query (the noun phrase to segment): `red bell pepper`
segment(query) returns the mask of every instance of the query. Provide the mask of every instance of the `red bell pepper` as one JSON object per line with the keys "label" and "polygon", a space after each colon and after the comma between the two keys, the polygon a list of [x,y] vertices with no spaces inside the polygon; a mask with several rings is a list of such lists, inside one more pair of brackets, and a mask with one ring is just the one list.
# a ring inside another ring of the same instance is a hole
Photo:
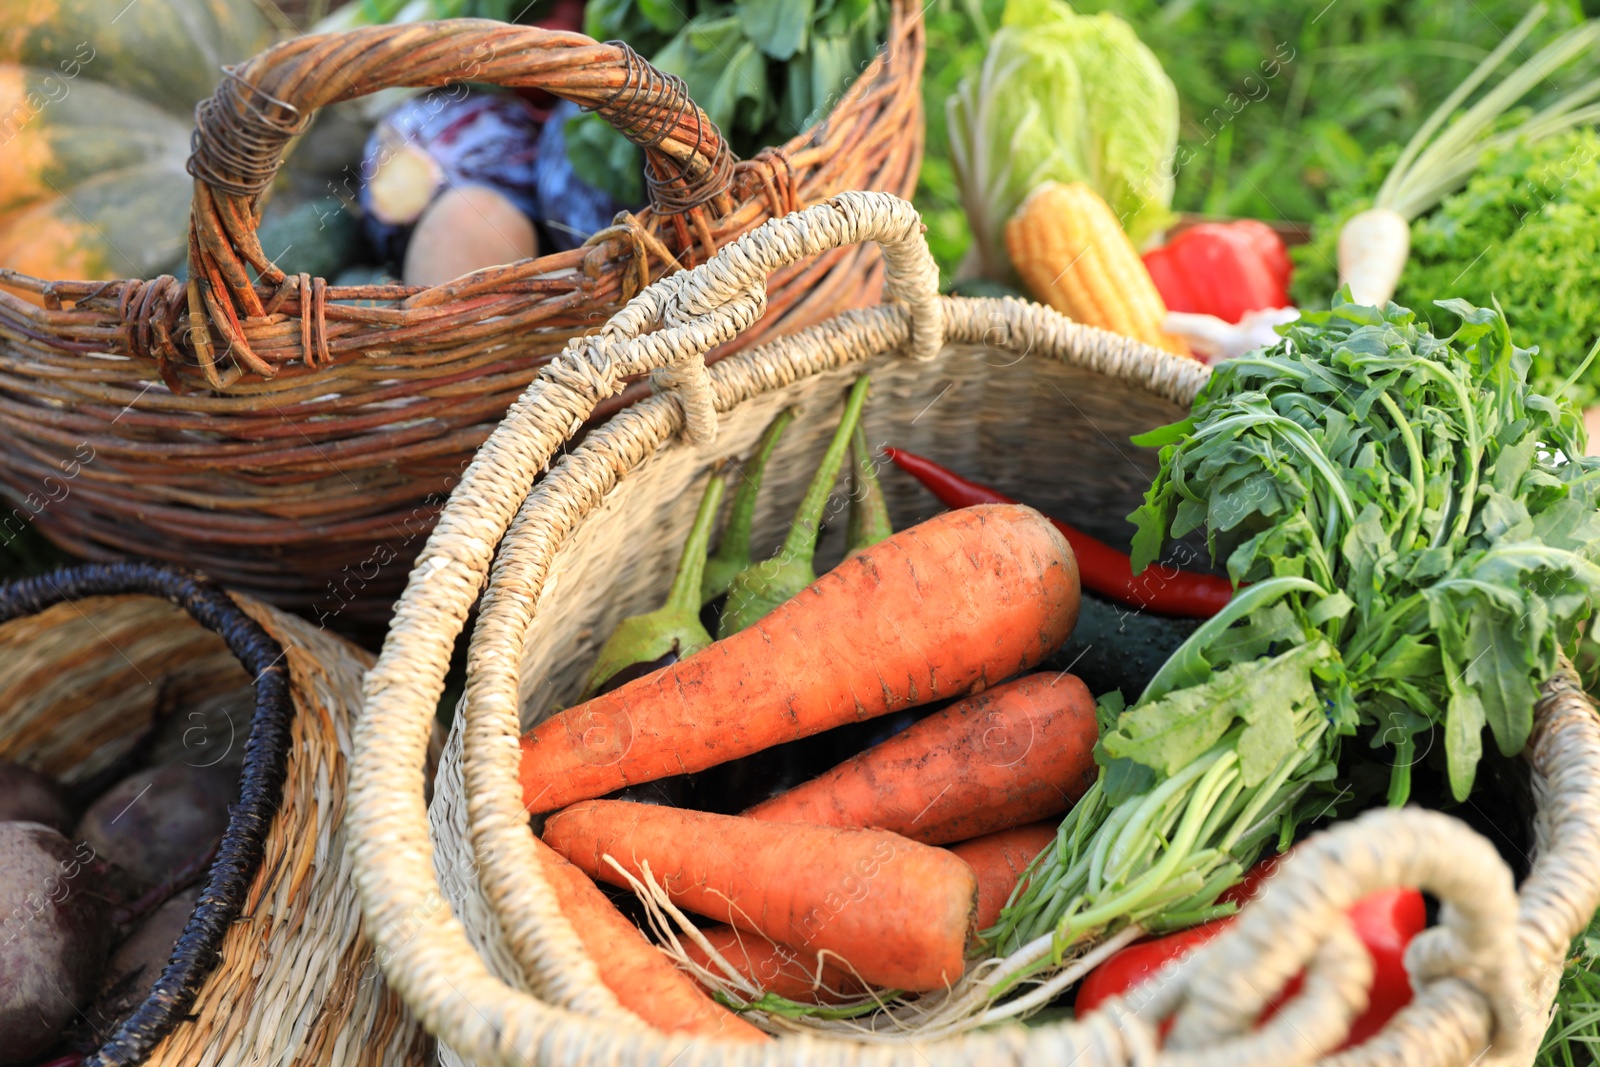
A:
{"label": "red bell pepper", "polygon": [[1169,311],[1214,315],[1230,323],[1238,323],[1247,312],[1292,305],[1288,292],[1293,267],[1283,240],[1269,225],[1248,218],[1226,223],[1202,223],[1184,230],[1166,244],[1143,255],[1144,262]]}
{"label": "red bell pepper", "polygon": [[[1208,618],[1220,611],[1233,595],[1233,586],[1225,577],[1158,567],[1149,568],[1136,577],[1132,572],[1129,555],[1053,517],[1049,519],[1071,545],[1078,564],[1083,587],[1128,606],[1174,616]],[[992,503],[1017,503],[1012,498],[969,480],[923,457],[896,448],[885,448],[885,455],[929,490],[947,507],[956,508]]]}
{"label": "red bell pepper", "polygon": [[[1422,893],[1410,887],[1377,892],[1357,902],[1348,912],[1357,934],[1373,958],[1374,976],[1367,1009],[1355,1019],[1343,1049],[1359,1045],[1377,1033],[1413,996],[1403,959],[1408,943],[1427,925]],[[1181,959],[1225,930],[1234,917],[1227,917],[1171,934],[1134,943],[1108,958],[1079,984],[1074,1012],[1081,1017],[1112,996],[1123,995],[1175,960]],[[1246,905],[1281,858],[1275,856],[1252,869],[1240,883],[1222,895],[1220,899]],[[1296,976],[1262,1014],[1263,1023],[1299,992],[1304,976]]]}

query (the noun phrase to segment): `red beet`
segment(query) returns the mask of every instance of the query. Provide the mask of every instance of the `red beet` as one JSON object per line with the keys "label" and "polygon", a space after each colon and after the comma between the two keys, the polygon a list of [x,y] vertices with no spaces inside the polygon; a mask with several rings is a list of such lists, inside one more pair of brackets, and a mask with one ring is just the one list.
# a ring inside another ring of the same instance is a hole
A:
{"label": "red beet", "polygon": [[78,826],[78,837],[88,843],[100,858],[118,867],[144,888],[198,874],[227,826],[229,805],[237,795],[236,772],[223,766],[200,767],[177,763],[138,771],[111,788],[88,808]]}
{"label": "red beet", "polygon": [[0,915],[4,916],[0,942],[0,1065],[27,1062],[50,1050],[95,991],[112,934],[110,902],[105,899],[87,846],[75,846],[54,829],[32,822],[0,822]]}
{"label": "red beet", "polygon": [[65,795],[55,780],[38,772],[11,762],[0,761],[0,821],[20,821],[41,823],[65,834],[71,827],[72,821]]}

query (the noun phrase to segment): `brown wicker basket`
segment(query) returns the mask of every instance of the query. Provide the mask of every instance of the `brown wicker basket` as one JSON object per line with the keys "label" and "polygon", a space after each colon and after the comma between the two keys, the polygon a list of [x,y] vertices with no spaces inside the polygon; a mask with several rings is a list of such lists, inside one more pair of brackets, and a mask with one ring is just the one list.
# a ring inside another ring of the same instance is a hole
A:
{"label": "brown wicker basket", "polygon": [[[694,264],[765,221],[853,188],[911,194],[920,164],[923,33],[919,4],[895,0],[886,47],[823,121],[787,144],[739,162],[677,79],[659,73],[623,43],[598,44],[583,36],[474,19],[372,28],[289,40],[230,71],[215,96],[197,108],[188,280],[51,281],[0,269],[0,494],[58,544],[92,559],[140,555],[203,567],[221,582],[343,628],[382,621],[447,491],[512,401],[568,338],[602,324],[626,298],[665,273]],[[397,286],[332,287],[308,275],[286,276],[265,256],[255,235],[262,201],[289,141],[321,107],[393,86],[436,86],[465,80],[543,89],[595,110],[646,150],[653,207],[595,236],[588,247],[480,271],[432,289]],[[737,346],[801,328],[873,300],[883,280],[874,249],[835,249],[781,272],[770,282],[770,315]],[[612,411],[648,391],[637,382],[605,405]]]}

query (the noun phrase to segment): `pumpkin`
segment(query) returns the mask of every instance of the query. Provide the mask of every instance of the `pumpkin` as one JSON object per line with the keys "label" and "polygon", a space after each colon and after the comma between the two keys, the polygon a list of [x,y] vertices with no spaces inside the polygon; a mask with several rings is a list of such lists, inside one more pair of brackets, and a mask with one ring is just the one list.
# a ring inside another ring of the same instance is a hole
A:
{"label": "pumpkin", "polygon": [[194,106],[213,92],[223,65],[250,57],[272,43],[272,29],[250,0],[0,0],[0,266],[47,279],[91,280],[151,276],[173,269],[183,260],[192,183],[185,171]]}

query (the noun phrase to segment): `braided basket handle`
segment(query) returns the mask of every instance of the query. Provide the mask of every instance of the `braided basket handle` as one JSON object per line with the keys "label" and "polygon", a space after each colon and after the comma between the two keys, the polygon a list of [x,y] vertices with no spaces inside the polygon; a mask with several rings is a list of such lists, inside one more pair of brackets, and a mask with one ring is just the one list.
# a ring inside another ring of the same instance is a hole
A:
{"label": "braided basket handle", "polygon": [[925,239],[919,215],[910,203],[887,193],[848,192],[807,209],[769,221],[728,246],[702,266],[659,279],[624,306],[597,334],[573,339],[540,376],[566,385],[592,387],[596,373],[604,377],[607,396],[627,377],[650,372],[658,386],[674,390],[684,410],[686,434],[695,443],[709,443],[716,435],[716,416],[704,356],[711,348],[731,340],[758,320],[766,308],[766,281],[778,269],[830,249],[872,240],[884,253],[886,295],[910,306],[912,324],[909,353],[914,359],[933,359],[944,342],[943,313],[938,294],[938,270]]}
{"label": "braided basket handle", "polygon": [[393,87],[432,87],[470,81],[544,90],[596,112],[645,151],[651,195],[659,213],[680,212],[708,202],[725,205],[734,159],[718,128],[688,96],[682,79],[662,73],[622,43],[600,44],[583,35],[476,19],[377,26],[290,39],[230,69],[214,95],[197,107],[189,170],[196,179],[189,240],[191,274],[200,284],[191,288],[191,313],[197,321],[202,310],[237,338],[237,316],[260,317],[266,311],[245,267],[253,267],[267,284],[280,285],[286,276],[263,252],[256,232],[258,199],[276,174],[288,142],[307,127],[316,109]]}

